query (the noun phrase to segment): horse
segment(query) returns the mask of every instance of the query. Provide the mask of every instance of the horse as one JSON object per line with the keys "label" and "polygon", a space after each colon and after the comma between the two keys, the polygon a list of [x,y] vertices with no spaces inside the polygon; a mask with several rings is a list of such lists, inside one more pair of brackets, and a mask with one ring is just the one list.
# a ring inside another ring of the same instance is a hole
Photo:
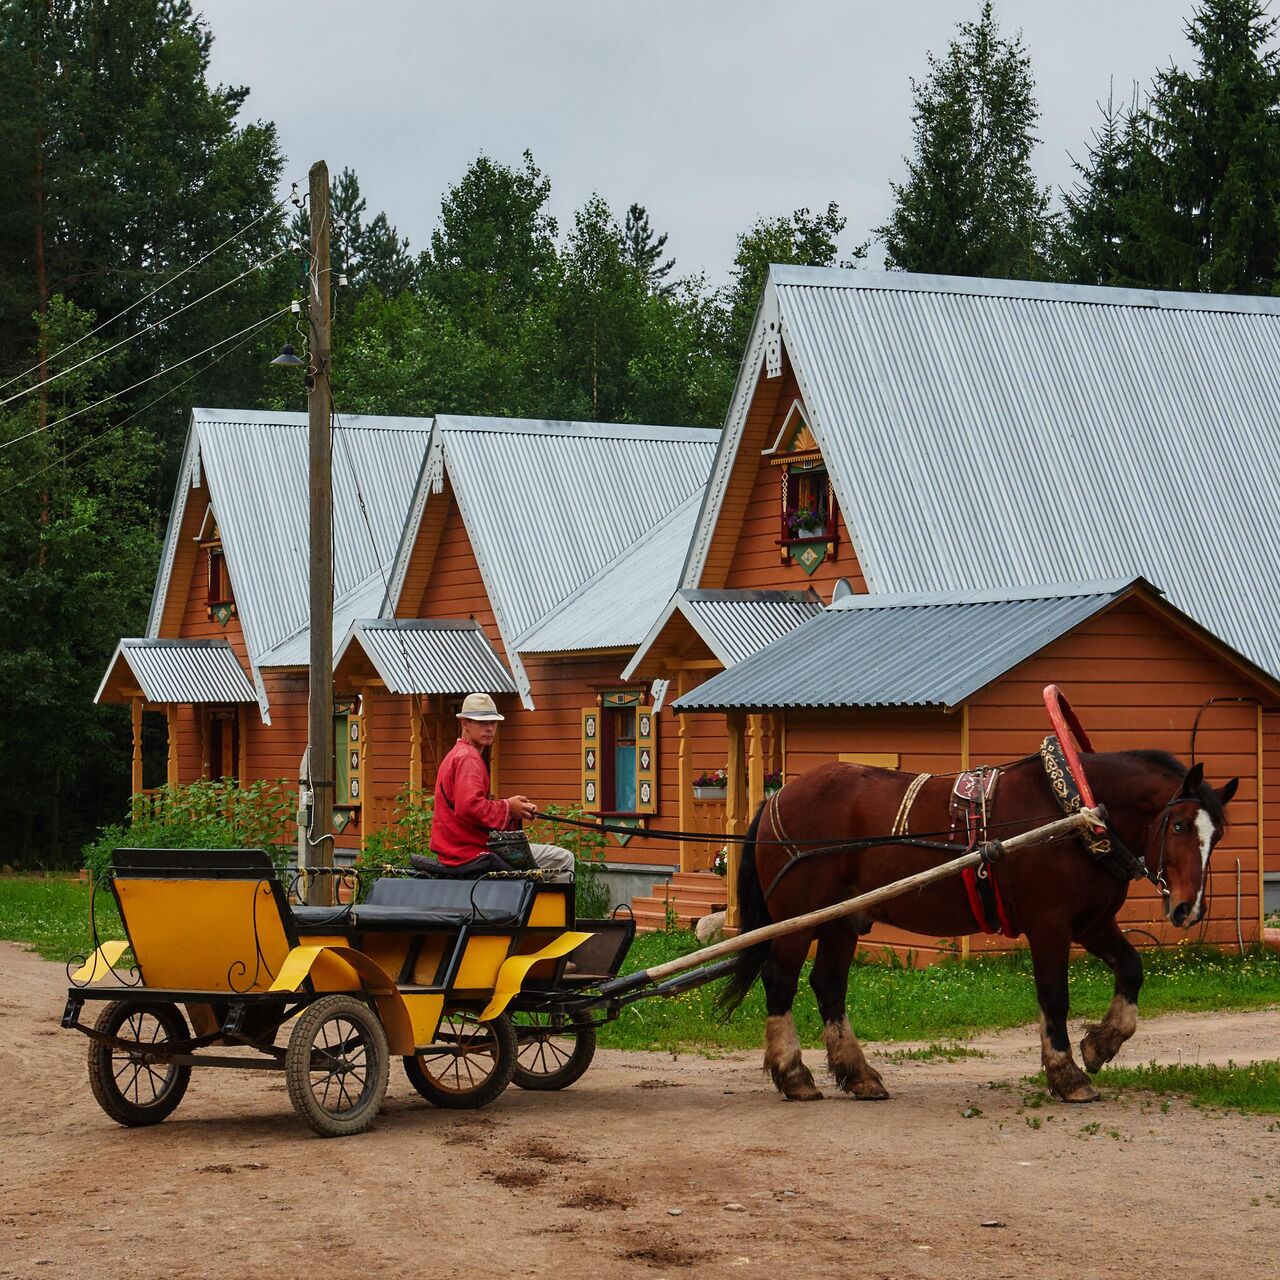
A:
{"label": "horse", "polygon": [[[740,923],[743,932],[850,898],[939,864],[965,850],[958,842],[943,853],[936,842],[904,843],[914,830],[953,842],[952,777],[920,775],[850,763],[823,764],[790,782],[757,810],[744,842],[738,876]],[[1114,974],[1114,996],[1102,1022],[1088,1027],[1079,1049],[1088,1074],[1096,1073],[1135,1032],[1143,963],[1115,919],[1129,891],[1130,877],[1102,864],[1079,838],[1019,850],[989,864],[1006,933],[1028,939],[1041,1020],[1042,1062],[1051,1092],[1065,1102],[1086,1103],[1101,1097],[1073,1058],[1068,1033],[1068,958],[1073,942],[1104,961]],[[829,1070],[838,1088],[860,1100],[888,1098],[880,1073],[869,1065],[845,1012],[848,979],[859,938],[876,922],[932,937],[958,937],[983,931],[973,897],[957,875],[890,900],[865,912],[759,944],[741,953],[720,995],[721,1008],[730,1013],[760,976],[766,996],[765,1069],[786,1100],[807,1101],[823,1097],[802,1059],[791,1011],[804,961],[817,941],[810,981],[822,1017]],[[1209,857],[1225,828],[1225,809],[1239,785],[1235,778],[1216,790],[1205,781],[1201,763],[1188,769],[1166,752],[1139,750],[1081,755],[1085,777],[1107,817],[1107,836],[1146,859],[1129,861],[1160,888],[1166,920],[1178,928],[1193,928],[1206,912]],[[1040,754],[1002,765],[986,816],[991,833],[1005,838],[1060,818],[1061,808]]]}

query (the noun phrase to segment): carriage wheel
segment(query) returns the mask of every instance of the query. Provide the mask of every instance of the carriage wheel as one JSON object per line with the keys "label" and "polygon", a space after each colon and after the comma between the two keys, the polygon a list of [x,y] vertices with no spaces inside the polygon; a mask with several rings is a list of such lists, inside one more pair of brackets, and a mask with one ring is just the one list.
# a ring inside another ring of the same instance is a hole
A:
{"label": "carriage wheel", "polygon": [[92,1038],[88,1052],[88,1069],[91,1091],[104,1112],[119,1124],[131,1127],[150,1125],[162,1121],[178,1106],[188,1086],[191,1068],[164,1060],[171,1045],[191,1038],[183,1013],[173,1004],[142,1005],[123,1000],[106,1004],[96,1021],[94,1029],[122,1043],[114,1045]]}
{"label": "carriage wheel", "polygon": [[581,1014],[567,1015],[541,1012],[522,1012],[517,1017],[518,1057],[513,1079],[519,1087],[529,1090],[549,1091],[563,1089],[580,1079],[592,1062],[596,1046],[596,1027]]}
{"label": "carriage wheel", "polygon": [[385,1095],[388,1082],[389,1050],[382,1025],[368,1006],[348,995],[330,995],[313,1002],[300,1017],[289,1039],[285,1060],[286,1085],[295,1112],[319,1135],[325,1137],[347,1136],[363,1132],[372,1125]]}
{"label": "carriage wheel", "polygon": [[498,1097],[511,1081],[516,1065],[518,1044],[515,1030],[507,1014],[483,1023],[472,1012],[456,1011],[444,1016],[435,1037],[435,1044],[443,1047],[403,1058],[406,1074],[416,1091],[439,1108],[470,1109],[486,1105]]}

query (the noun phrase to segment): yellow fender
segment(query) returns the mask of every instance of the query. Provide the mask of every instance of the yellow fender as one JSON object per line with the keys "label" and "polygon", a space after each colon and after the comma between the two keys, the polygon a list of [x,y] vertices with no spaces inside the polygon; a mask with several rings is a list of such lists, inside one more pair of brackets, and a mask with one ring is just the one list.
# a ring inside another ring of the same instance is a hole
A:
{"label": "yellow fender", "polygon": [[499,971],[491,1000],[479,1016],[481,1021],[487,1021],[500,1015],[518,992],[529,970],[541,960],[555,959],[565,955],[594,935],[586,932],[566,931],[549,944],[535,953],[511,957],[504,962]]}
{"label": "yellow fender", "polygon": [[111,940],[101,944],[79,969],[70,975],[70,980],[74,985],[81,986],[97,981],[112,972],[118,960],[129,948],[129,941]]}
{"label": "yellow fender", "polygon": [[326,957],[333,957],[350,966],[360,980],[363,991],[373,997],[391,1052],[400,1055],[412,1054],[415,1044],[411,1020],[404,1001],[394,983],[380,967],[365,954],[353,948],[342,946],[299,946],[291,950],[269,991],[296,991],[311,973],[316,964]]}

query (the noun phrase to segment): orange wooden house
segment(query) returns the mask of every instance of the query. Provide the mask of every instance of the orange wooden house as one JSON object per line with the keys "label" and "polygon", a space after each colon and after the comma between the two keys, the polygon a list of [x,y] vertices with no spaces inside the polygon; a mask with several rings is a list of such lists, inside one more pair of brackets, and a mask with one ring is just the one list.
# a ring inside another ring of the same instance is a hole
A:
{"label": "orange wooden house", "polygon": [[[765,289],[677,596],[624,670],[627,678],[672,680],[703,757],[725,756],[727,828],[743,830],[775,770],[788,777],[840,755],[913,771],[946,772],[1034,752],[1048,728],[1039,692],[1050,681],[1064,686],[1101,750],[1152,746],[1204,761],[1211,777],[1243,779],[1212,877],[1216,908],[1205,937],[1247,943],[1259,934],[1267,866],[1280,872],[1280,627],[1273,446],[1280,394],[1259,376],[1280,358],[1280,303],[1269,299],[1220,298],[871,272],[773,267]],[[705,622],[712,609],[737,609],[737,630],[748,633],[778,593],[815,589],[829,608],[746,658],[735,658]],[[1129,921],[1163,937],[1151,898],[1135,895]]]}

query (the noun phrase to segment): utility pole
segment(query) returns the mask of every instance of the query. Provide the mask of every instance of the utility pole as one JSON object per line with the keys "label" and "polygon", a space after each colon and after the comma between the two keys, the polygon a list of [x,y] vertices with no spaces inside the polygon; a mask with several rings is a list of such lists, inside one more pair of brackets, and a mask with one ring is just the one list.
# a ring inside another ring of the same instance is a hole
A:
{"label": "utility pole", "polygon": [[307,895],[310,905],[333,905],[334,898],[333,875],[323,873],[334,866],[333,815],[334,800],[333,685],[333,598],[330,347],[331,343],[330,192],[327,164],[321,160],[310,168],[311,269],[309,274],[310,382],[308,393],[310,510],[310,640],[308,724],[309,768],[312,803],[306,866],[323,872],[315,877]]}

